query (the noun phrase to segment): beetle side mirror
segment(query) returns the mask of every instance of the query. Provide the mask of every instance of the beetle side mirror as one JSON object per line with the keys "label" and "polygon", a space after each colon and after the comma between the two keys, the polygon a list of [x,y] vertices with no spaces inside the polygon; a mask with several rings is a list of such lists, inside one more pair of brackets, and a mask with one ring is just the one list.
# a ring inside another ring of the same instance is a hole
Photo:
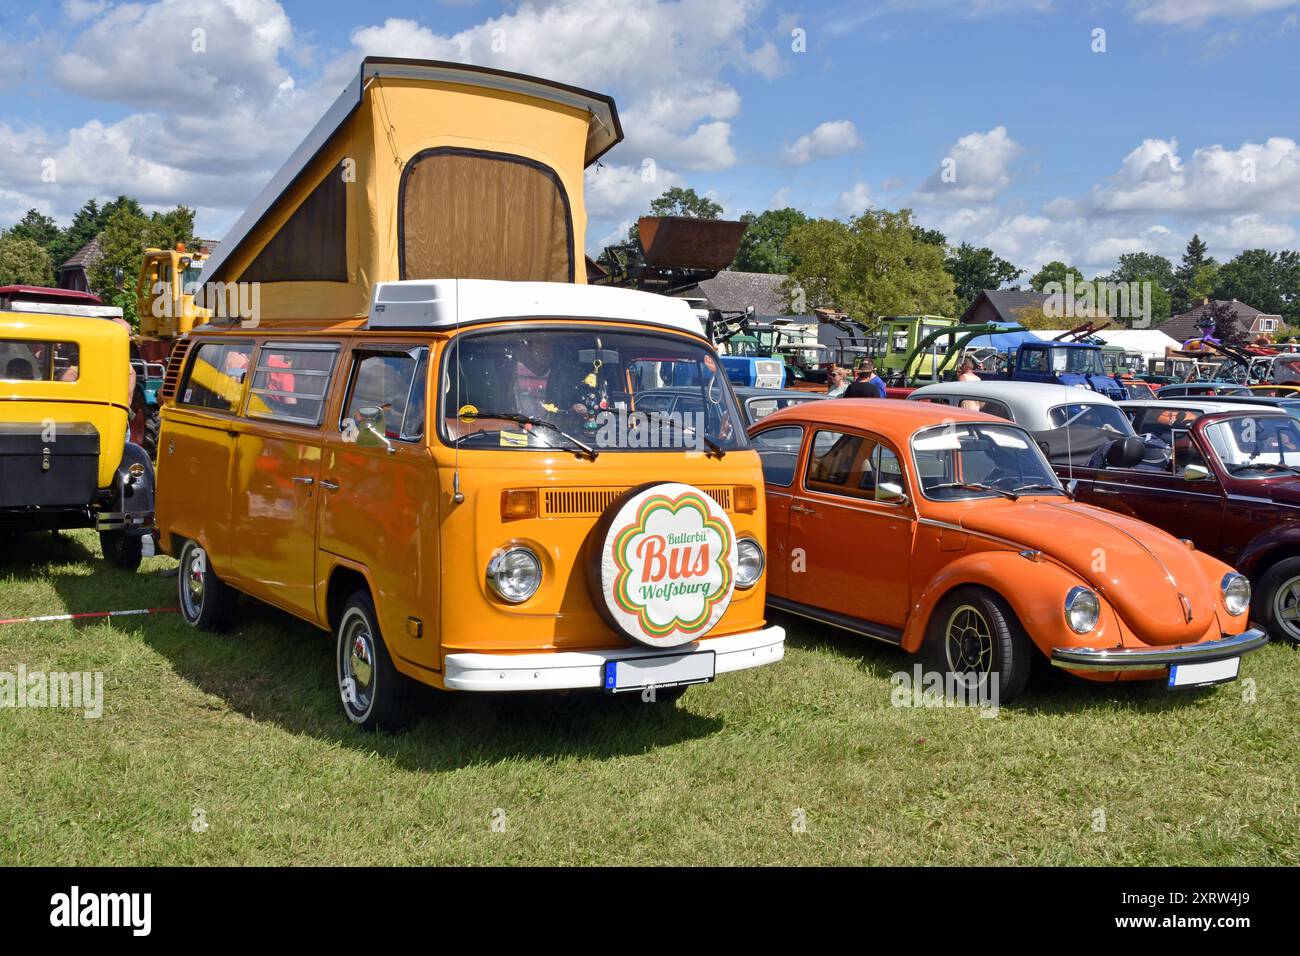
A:
{"label": "beetle side mirror", "polygon": [[1200,481],[1209,479],[1210,475],[1209,471],[1204,465],[1190,464],[1184,468],[1182,475],[1183,479],[1187,481]]}
{"label": "beetle side mirror", "polygon": [[881,482],[877,486],[876,500],[885,503],[904,505],[908,503],[909,499],[899,484],[891,482]]}

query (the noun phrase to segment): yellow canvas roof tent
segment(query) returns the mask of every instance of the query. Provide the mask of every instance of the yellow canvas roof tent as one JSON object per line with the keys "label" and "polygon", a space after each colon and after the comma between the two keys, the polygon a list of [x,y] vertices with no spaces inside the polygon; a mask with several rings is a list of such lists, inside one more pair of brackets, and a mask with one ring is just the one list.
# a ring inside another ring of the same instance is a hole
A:
{"label": "yellow canvas roof tent", "polygon": [[231,230],[205,268],[204,283],[260,283],[260,321],[345,319],[367,315],[374,283],[408,279],[469,278],[586,282],[583,171],[623,138],[616,108],[610,96],[519,74],[455,63],[366,57],[357,76]]}

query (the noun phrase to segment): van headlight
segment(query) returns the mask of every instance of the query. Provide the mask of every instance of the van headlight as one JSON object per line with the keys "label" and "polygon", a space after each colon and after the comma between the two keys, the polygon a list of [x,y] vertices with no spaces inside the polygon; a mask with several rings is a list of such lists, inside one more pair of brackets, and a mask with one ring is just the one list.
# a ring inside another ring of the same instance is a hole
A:
{"label": "van headlight", "polygon": [[753,587],[762,575],[765,565],[765,556],[762,548],[756,539],[749,537],[742,537],[737,540],[738,562],[736,578],[736,586],[742,589],[747,589]]}
{"label": "van headlight", "polygon": [[1096,593],[1085,587],[1076,586],[1069,591],[1066,597],[1064,606],[1067,622],[1072,630],[1080,634],[1089,633],[1096,627],[1100,613],[1100,602]]}
{"label": "van headlight", "polygon": [[520,603],[532,597],[540,585],[542,577],[542,567],[540,559],[530,548],[517,546],[499,552],[492,557],[487,568],[487,580],[493,591],[504,600],[511,603]]}
{"label": "van headlight", "polygon": [[1230,572],[1221,579],[1221,590],[1225,607],[1229,614],[1235,616],[1246,612],[1250,606],[1251,598],[1251,586],[1249,581],[1244,575],[1234,572]]}

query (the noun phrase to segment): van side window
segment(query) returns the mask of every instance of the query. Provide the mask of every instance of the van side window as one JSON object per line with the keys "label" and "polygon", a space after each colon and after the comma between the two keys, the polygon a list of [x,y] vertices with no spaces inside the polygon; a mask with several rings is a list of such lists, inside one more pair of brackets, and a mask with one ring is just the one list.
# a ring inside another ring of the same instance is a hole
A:
{"label": "van side window", "polygon": [[338,345],[322,346],[299,344],[289,345],[263,344],[258,354],[246,411],[248,417],[316,426],[321,422],[331,373],[339,350]]}
{"label": "van side window", "polygon": [[392,352],[356,351],[349,391],[340,425],[346,429],[349,420],[357,424],[359,410],[368,407],[381,409],[383,413],[385,438],[406,441],[419,441],[424,437],[428,349],[421,348]]}
{"label": "van side window", "polygon": [[185,381],[178,390],[178,403],[223,412],[233,412],[239,404],[253,346],[251,342],[203,342],[194,350]]}

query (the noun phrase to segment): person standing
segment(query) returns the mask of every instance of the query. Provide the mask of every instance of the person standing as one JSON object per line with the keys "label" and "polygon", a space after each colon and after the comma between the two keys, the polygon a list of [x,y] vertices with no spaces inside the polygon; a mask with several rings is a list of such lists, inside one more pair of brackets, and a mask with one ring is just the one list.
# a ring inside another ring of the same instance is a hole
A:
{"label": "person standing", "polygon": [[827,394],[829,398],[835,398],[843,396],[848,386],[848,370],[841,366],[833,365],[828,374],[828,390]]}
{"label": "person standing", "polygon": [[886,398],[885,383],[876,373],[874,362],[868,358],[858,368],[855,381],[847,387],[842,397],[849,398]]}

